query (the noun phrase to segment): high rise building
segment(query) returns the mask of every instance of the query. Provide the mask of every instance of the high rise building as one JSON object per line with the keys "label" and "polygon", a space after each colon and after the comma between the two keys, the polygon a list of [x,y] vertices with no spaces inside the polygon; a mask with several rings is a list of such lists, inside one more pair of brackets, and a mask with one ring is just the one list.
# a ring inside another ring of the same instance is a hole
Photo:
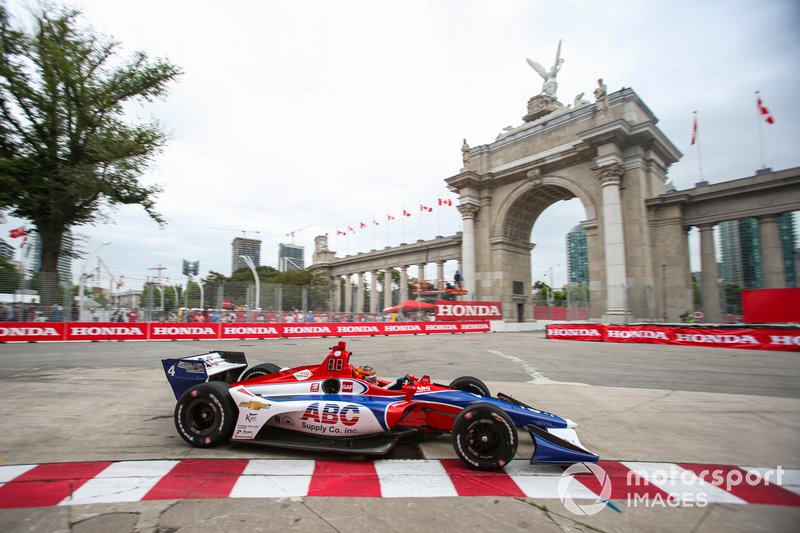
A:
{"label": "high rise building", "polygon": [[[74,244],[72,230],[66,230],[62,237],[62,242],[57,265],[57,270],[59,277],[60,283],[72,283],[72,278],[71,274],[72,266],[72,257]],[[31,231],[29,234],[29,240],[30,251],[25,253],[27,266],[26,269],[29,275],[33,275],[39,272],[41,265],[41,251],[42,253],[41,238],[37,232]]]}
{"label": "high rise building", "polygon": [[278,264],[278,268],[281,272],[304,269],[304,248],[305,247],[293,244],[284,244],[279,244]]}
{"label": "high rise building", "polygon": [[14,261],[15,252],[15,248],[9,244],[4,240],[0,238],[0,256],[10,261]]}
{"label": "high rise building", "polygon": [[[720,274],[724,282],[738,285],[744,289],[756,289],[763,288],[763,274],[758,221],[753,218],[720,223],[719,227],[721,258]],[[786,287],[798,287],[797,265],[794,257],[796,242],[795,220],[794,213],[784,213],[779,219],[779,226]]]}
{"label": "high rise building", "polygon": [[260,256],[261,240],[238,237],[233,239],[232,244],[232,273],[242,268],[248,267],[246,263],[241,256],[245,256],[250,258],[255,266],[260,266]]}
{"label": "high rise building", "polygon": [[582,226],[578,225],[571,229],[566,238],[567,257],[568,279],[568,284],[588,284],[589,280],[588,255],[588,249],[586,233]]}

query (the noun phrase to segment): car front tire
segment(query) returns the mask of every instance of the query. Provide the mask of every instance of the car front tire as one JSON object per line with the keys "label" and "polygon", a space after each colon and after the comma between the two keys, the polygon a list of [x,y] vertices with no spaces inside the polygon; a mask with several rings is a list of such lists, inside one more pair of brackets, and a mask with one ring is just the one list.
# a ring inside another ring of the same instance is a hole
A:
{"label": "car front tire", "polygon": [[494,405],[486,403],[477,403],[469,406],[458,415],[454,423],[452,431],[453,446],[460,459],[473,468],[480,470],[496,470],[501,469],[513,459],[516,453],[518,445],[518,432],[510,416]]}

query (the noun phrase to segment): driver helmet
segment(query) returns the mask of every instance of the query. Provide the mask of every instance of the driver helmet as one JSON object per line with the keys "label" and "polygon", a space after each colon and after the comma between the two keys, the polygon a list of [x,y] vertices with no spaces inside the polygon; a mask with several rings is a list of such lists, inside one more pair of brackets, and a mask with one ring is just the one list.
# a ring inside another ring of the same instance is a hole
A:
{"label": "driver helmet", "polygon": [[366,365],[362,365],[353,369],[353,377],[364,380],[370,383],[376,383],[377,378],[376,371],[370,366]]}

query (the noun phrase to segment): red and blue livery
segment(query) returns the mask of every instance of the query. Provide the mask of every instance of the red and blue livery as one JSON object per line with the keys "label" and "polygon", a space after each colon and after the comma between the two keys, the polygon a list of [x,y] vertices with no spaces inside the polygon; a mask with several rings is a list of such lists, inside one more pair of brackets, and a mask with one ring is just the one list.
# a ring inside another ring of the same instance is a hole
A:
{"label": "red and blue livery", "polygon": [[598,456],[586,450],[577,438],[574,422],[554,414],[538,410],[502,393],[492,396],[484,382],[470,376],[459,377],[446,386],[432,382],[428,376],[416,377],[409,374],[395,381],[366,376],[351,364],[345,341],[340,341],[320,364],[285,368],[269,363],[248,367],[243,352],[218,351],[196,356],[161,361],[177,400],[173,419],[179,434],[189,444],[199,447],[211,447],[231,441],[256,443],[294,449],[375,455],[386,454],[402,438],[429,438],[451,433],[455,453],[468,465],[479,470],[500,470],[515,457],[518,445],[518,429],[526,429],[536,445],[530,462],[564,464],[598,461]]}

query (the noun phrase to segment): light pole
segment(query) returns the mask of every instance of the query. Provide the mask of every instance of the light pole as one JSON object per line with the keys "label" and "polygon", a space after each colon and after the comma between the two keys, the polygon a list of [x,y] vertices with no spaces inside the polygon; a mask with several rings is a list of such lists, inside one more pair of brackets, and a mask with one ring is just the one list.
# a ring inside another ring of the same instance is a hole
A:
{"label": "light pole", "polygon": [[550,281],[549,300],[548,304],[550,309],[550,320],[554,319],[553,318],[553,306],[554,302],[553,293],[553,268],[560,267],[560,263],[549,267],[545,272],[546,275],[548,271],[549,273]]}
{"label": "light pole", "polygon": [[84,280],[87,276],[86,269],[91,258],[93,256],[103,247],[111,244],[111,241],[107,241],[102,243],[88,256],[81,269],[79,280],[79,287],[78,291],[79,299],[79,306],[78,321],[82,321],[83,315],[84,299],[83,290],[83,286]]}
{"label": "light pole", "polygon": [[256,289],[254,310],[257,311],[259,310],[260,300],[260,281],[254,264],[252,260],[249,256],[241,255],[240,254],[240,258],[244,261],[251,271],[254,277]]}

